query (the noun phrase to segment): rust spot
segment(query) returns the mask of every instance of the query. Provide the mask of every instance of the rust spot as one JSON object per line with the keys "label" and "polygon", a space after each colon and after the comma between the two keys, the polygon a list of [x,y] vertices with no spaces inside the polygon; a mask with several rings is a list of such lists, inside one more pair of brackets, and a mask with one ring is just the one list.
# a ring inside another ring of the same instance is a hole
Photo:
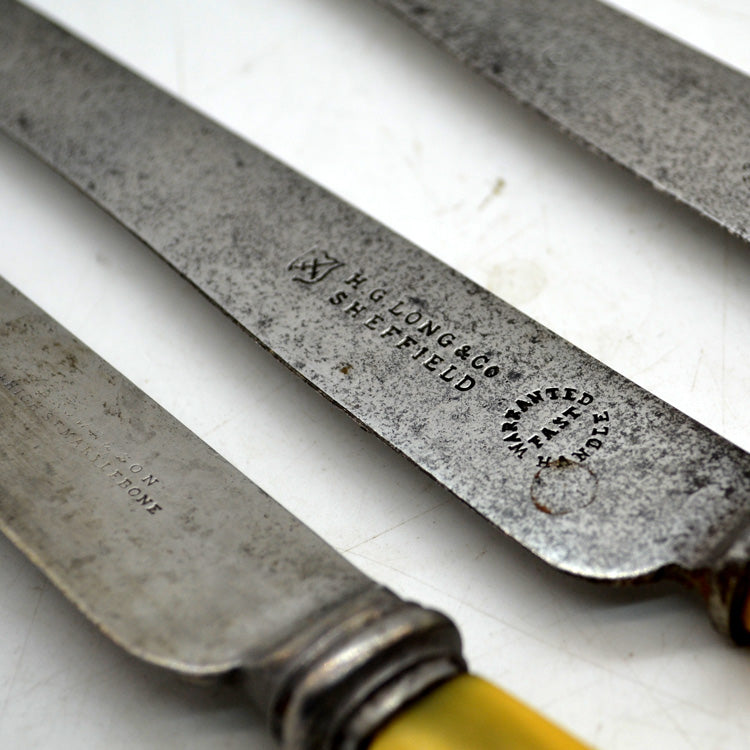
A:
{"label": "rust spot", "polygon": [[350,364],[345,364],[341,366],[339,370],[342,374],[347,375],[351,373],[352,367]]}
{"label": "rust spot", "polygon": [[564,456],[561,456],[536,472],[531,482],[530,495],[534,506],[541,512],[552,516],[566,515],[586,507],[595,501],[598,487],[598,479],[595,473],[587,467],[572,461]]}
{"label": "rust spot", "polygon": [[563,469],[576,465],[564,456],[560,456],[559,458],[551,462],[550,465],[551,468],[559,469]]}

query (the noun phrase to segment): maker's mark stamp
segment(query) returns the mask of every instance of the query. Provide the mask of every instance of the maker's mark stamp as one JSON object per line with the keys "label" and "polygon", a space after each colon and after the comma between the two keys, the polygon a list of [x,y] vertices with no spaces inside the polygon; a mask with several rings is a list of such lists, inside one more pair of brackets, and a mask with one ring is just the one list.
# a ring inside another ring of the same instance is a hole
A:
{"label": "maker's mark stamp", "polygon": [[584,463],[604,447],[612,428],[609,410],[599,408],[595,396],[586,391],[571,386],[550,386],[531,391],[521,396],[509,405],[503,415],[505,420],[501,425],[502,439],[513,456],[520,460],[535,460],[535,465],[540,469],[552,466],[553,462]]}
{"label": "maker's mark stamp", "polygon": [[326,278],[330,273],[344,265],[344,263],[333,257],[326,251],[315,247],[295,259],[288,265],[287,270],[293,272],[292,279],[305,284],[315,284]]}

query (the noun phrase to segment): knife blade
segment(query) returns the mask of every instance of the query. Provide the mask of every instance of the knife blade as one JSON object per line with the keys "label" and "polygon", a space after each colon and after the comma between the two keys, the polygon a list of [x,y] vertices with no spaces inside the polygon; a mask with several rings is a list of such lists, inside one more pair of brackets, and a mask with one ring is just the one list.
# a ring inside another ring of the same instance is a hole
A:
{"label": "knife blade", "polygon": [[750,152],[747,123],[750,119],[750,78],[596,0],[531,1],[483,0],[457,4],[440,0],[416,3],[405,0],[382,0],[382,4],[402,16],[414,27],[495,84],[517,97],[590,149],[605,156],[741,238],[750,240],[747,205],[750,194]]}
{"label": "knife blade", "polygon": [[[118,289],[121,290],[123,289],[124,279],[121,277],[128,277],[128,272],[127,267],[122,264],[118,264],[115,260],[110,259],[115,265],[116,269],[119,271],[121,276],[120,281],[120,286],[115,285],[110,291],[109,294],[111,296],[115,296]],[[578,619],[578,627],[583,628],[587,634],[591,637],[596,628],[593,623],[599,615],[592,615],[593,619],[589,621],[584,618]],[[151,305],[153,305],[155,300],[160,292],[159,287],[155,286],[150,288],[151,294],[150,296],[151,302],[149,302],[149,296],[139,297],[141,307],[147,308]],[[703,404],[703,399],[708,398],[712,394],[704,393],[698,393],[693,400],[688,403],[688,406],[692,408],[696,408],[699,404]],[[247,443],[247,438],[242,436],[242,430],[239,430],[235,433],[233,441],[231,438],[228,442],[231,445],[242,444],[244,447]],[[25,274],[25,283],[29,284],[33,284],[34,282],[30,269]],[[152,374],[155,367],[153,361],[150,366],[145,369],[145,375],[148,377],[153,377]],[[370,451],[375,451],[375,455],[380,456],[378,461],[383,460],[383,455],[376,450],[378,449],[370,444],[367,444]],[[75,262],[73,249],[72,248],[69,254],[65,261],[72,264]],[[589,323],[587,328],[583,322],[579,327],[585,333],[587,333],[589,328],[593,328],[594,327],[592,323]],[[86,325],[85,316],[81,313],[78,318],[80,324]],[[321,496],[318,499],[316,506],[317,507],[324,502],[325,498],[323,497],[324,493],[320,493]],[[733,674],[732,668],[731,664],[727,663],[727,664],[721,666],[726,666],[727,670],[726,674]],[[128,291],[132,298],[135,298],[136,290],[129,286]],[[338,448],[332,451],[333,454],[340,453],[345,449],[339,444]],[[704,651],[711,651],[712,649],[708,644],[704,644],[703,650],[702,648],[700,653],[704,653]],[[472,525],[473,533],[481,536],[479,527],[473,526]],[[37,248],[31,248],[23,251],[27,253],[34,251],[40,253],[41,251]],[[334,470],[336,462],[332,460],[329,467],[329,472]],[[156,272],[155,268],[152,267],[148,267],[148,274],[155,274]],[[184,304],[184,299],[179,295],[175,295],[175,299],[179,300],[181,304]],[[56,294],[52,292],[51,296],[53,299],[60,296],[61,292],[57,292]],[[517,575],[522,575],[521,570],[523,568],[514,568]],[[292,459],[288,458],[285,465],[283,458],[282,461],[282,465],[288,466]],[[488,593],[484,595],[484,599],[487,600],[492,598],[489,593],[489,588]],[[616,670],[615,671],[619,668],[616,662],[609,665]],[[720,409],[711,409],[709,410],[715,414],[720,413]],[[314,407],[308,405],[304,408],[308,411],[314,410]],[[705,697],[707,701],[715,700],[715,698],[711,698],[707,693]],[[95,255],[93,248],[90,252],[92,262]],[[295,392],[295,397],[303,398],[303,394]],[[620,700],[623,700],[627,701],[629,697],[620,695]],[[570,631],[566,631],[569,635],[577,629],[573,626]],[[37,258],[46,258],[46,262],[50,262],[48,257],[41,255]],[[441,558],[436,557],[435,561],[434,559],[435,564],[439,564]],[[629,643],[631,642],[628,639],[630,636],[625,636],[621,634],[624,639]],[[103,245],[103,241],[100,237],[96,244]],[[659,634],[661,631],[661,629],[654,634],[657,639],[660,637]],[[204,348],[210,345],[204,339],[203,344]],[[523,618],[516,620],[517,624],[520,626]],[[86,267],[76,266],[79,272]],[[356,440],[356,434],[351,435],[351,440]],[[334,432],[338,429],[340,432],[341,428],[335,428],[335,427],[330,430]],[[166,284],[166,279],[162,277],[158,277],[162,280],[162,282]],[[737,716],[737,722],[741,723],[741,716]],[[655,607],[658,605],[652,601],[650,606]],[[199,419],[207,419],[204,414],[203,416],[199,416]],[[539,571],[538,575],[544,576],[543,571]],[[548,655],[551,659],[553,653],[551,650]],[[580,679],[586,679],[581,675],[585,674],[585,670],[581,674]],[[148,707],[143,705],[142,710],[146,711]],[[242,32],[246,34],[248,33],[247,29],[243,27],[244,31]],[[563,623],[563,627],[567,627],[570,623]],[[582,665],[577,665],[577,669],[583,669]],[[300,443],[300,449],[297,453],[302,453],[301,447],[302,443]],[[649,624],[653,627],[656,625],[653,621]],[[624,649],[625,654],[629,650],[627,646]],[[159,344],[155,344],[153,348],[155,349],[158,348]],[[403,499],[404,502],[408,502],[408,497]],[[70,306],[75,310],[76,306],[73,304]],[[347,453],[347,457],[351,459],[351,454]],[[260,469],[261,471],[266,470],[261,465]],[[461,546],[463,542],[459,542],[456,546]],[[35,262],[38,264],[42,262],[40,259]],[[139,269],[143,267],[142,265],[143,261],[141,261],[141,265],[139,265]],[[668,729],[664,728],[662,731],[666,733]],[[75,278],[76,274],[74,272],[71,277]],[[89,278],[91,277],[84,274],[84,278]],[[276,478],[272,477],[272,480],[277,481],[279,480]],[[504,560],[506,567],[509,561]],[[249,394],[243,394],[244,397],[247,398]],[[384,477],[379,481],[385,481],[386,477]],[[636,647],[635,649],[636,653],[640,648]],[[605,710],[603,704],[600,710]],[[540,633],[540,638],[543,638],[541,630]],[[444,69],[439,69],[440,73],[444,71]],[[465,519],[464,523],[469,523],[469,521]],[[422,575],[426,575],[426,570],[424,573],[419,573]],[[480,165],[476,167],[477,170],[482,166]],[[558,654],[555,658],[559,659],[560,657]],[[440,80],[439,75],[435,80]],[[658,673],[658,670],[654,670],[655,674]],[[269,98],[273,101],[273,95]],[[61,273],[63,271],[58,270],[57,273]],[[129,359],[132,361],[132,353]],[[169,391],[168,386],[164,390]],[[481,543],[477,542],[478,546],[481,546]],[[644,641],[647,640],[644,633]],[[40,239],[39,243],[41,246],[42,242]],[[76,252],[80,250],[79,248],[76,248]],[[570,638],[568,636],[567,640],[570,642]],[[493,547],[498,543],[494,542]],[[450,575],[444,572],[443,575]],[[643,669],[646,668],[642,666],[639,668]],[[227,33],[226,28],[223,33]],[[203,365],[204,369],[208,365]],[[697,629],[700,629],[700,627],[696,625]],[[560,694],[565,691],[560,690]],[[343,165],[342,167],[342,173],[344,170]],[[676,382],[679,378],[675,377]],[[114,352],[115,356],[117,355],[117,352]],[[573,596],[574,600],[576,597],[574,594]],[[686,692],[688,689],[686,686],[685,688]],[[694,684],[693,688],[697,689]],[[242,451],[238,450],[237,452],[239,453]],[[566,585],[561,583],[558,585]],[[596,605],[594,605],[594,609],[596,609]],[[208,23],[203,25],[208,26]],[[143,275],[146,275],[145,270]],[[403,477],[403,470],[401,474]],[[566,665],[572,667],[573,669],[572,665]],[[559,692],[558,694],[558,701],[559,699]],[[104,252],[101,249],[100,252]],[[287,433],[289,430],[287,427]],[[281,439],[279,442],[283,442]],[[532,626],[536,628],[536,625]],[[519,670],[522,672],[525,670]],[[602,701],[602,705],[603,703],[606,701]],[[425,231],[430,231],[428,230],[422,230]],[[739,405],[742,406],[741,402]],[[102,296],[107,296],[106,294]],[[115,347],[118,349],[120,347]],[[163,342],[160,343],[163,345]],[[182,398],[185,400],[185,397]],[[523,607],[520,608],[523,610]],[[105,335],[105,339],[107,338]],[[536,630],[533,632],[537,632]],[[634,638],[636,636],[632,636]],[[238,26],[239,29],[239,23]],[[444,81],[444,75],[443,78]],[[84,307],[85,310],[85,304]]]}
{"label": "knife blade", "polygon": [[488,683],[466,674],[459,633],[448,617],[403,600],[364,575],[23,295],[0,277],[0,418],[0,530],[109,638],[133,656],[186,677],[207,681],[232,679],[245,690],[284,750],[342,750],[365,747],[382,750],[408,747],[413,736],[424,746],[493,748],[504,744],[536,750],[585,750],[583,746]]}
{"label": "knife blade", "polygon": [[130,230],[265,347],[335,403],[509,535],[556,568],[590,579],[627,583],[674,577],[703,594],[715,625],[740,643],[750,638],[750,524],[750,456],[652,396],[403,239],[19,4],[5,3],[3,26],[8,41],[3,59],[0,122],[5,132],[54,168]]}

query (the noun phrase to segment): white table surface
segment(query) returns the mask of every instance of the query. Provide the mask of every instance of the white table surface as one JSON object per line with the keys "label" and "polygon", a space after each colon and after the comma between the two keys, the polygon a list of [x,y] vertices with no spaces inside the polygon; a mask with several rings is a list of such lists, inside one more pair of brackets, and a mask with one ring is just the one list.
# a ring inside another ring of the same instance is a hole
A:
{"label": "white table surface", "polygon": [[[122,0],[37,0],[38,6],[129,64],[440,257],[603,361],[748,450],[750,442],[750,249],[615,168],[585,153],[366,0]],[[460,624],[472,666],[603,750],[640,748],[726,750],[750,745],[750,655],[715,634],[698,600],[671,587],[618,591],[566,578],[534,559],[337,411],[263,352],[148,251],[67,185],[6,140],[0,138],[0,272],[364,570],[401,593],[442,609]],[[274,748],[258,718],[228,689],[200,689],[129,658],[98,634],[8,542],[0,538],[0,748]],[[632,10],[750,73],[750,8],[744,0],[619,0],[618,5]]]}

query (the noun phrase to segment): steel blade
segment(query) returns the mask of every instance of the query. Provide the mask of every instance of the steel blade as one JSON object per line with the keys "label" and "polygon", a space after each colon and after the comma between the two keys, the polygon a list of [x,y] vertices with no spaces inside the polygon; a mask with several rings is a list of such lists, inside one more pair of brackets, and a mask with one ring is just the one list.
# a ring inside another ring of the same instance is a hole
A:
{"label": "steel blade", "polygon": [[135,657],[192,678],[219,678],[236,672],[286,750],[334,750],[360,746],[399,709],[424,691],[463,670],[460,640],[453,624],[441,615],[404,602],[365,576],[127,380],[0,277],[0,528],[103,633]]}
{"label": "steel blade", "polygon": [[750,192],[750,78],[596,0],[474,0],[458,3],[442,0],[416,3],[405,0],[378,0],[473,69],[543,115],[587,147],[602,154],[746,241],[750,239],[747,205]]}
{"label": "steel blade", "polygon": [[2,24],[11,42],[1,63],[3,85],[0,113],[4,130],[47,162],[125,225],[287,365],[492,522],[555,567],[588,578],[619,581],[645,580],[668,574],[689,579],[706,592],[715,622],[741,640],[745,634],[739,617],[746,593],[745,540],[750,472],[749,456],[615,373],[492,295],[325,191],[19,5],[7,1]]}
{"label": "steel blade", "polygon": [[304,621],[336,601],[366,590],[367,580],[296,520],[94,354],[2,280],[0,287],[0,400],[2,404],[0,522],[3,531],[116,643],[143,659],[189,675],[220,675],[240,666],[246,655],[300,629]]}
{"label": "steel blade", "polygon": [[[747,411],[739,388],[745,378],[744,248],[644,190],[620,170],[610,170],[540,124],[534,114],[501,106],[502,97],[373,4],[281,0],[271,5],[219,2],[209,8],[132,3],[127,5],[38,3],[78,32],[360,206],[633,378],[747,448]],[[723,646],[692,602],[659,587],[649,593],[586,586],[539,565],[489,528],[360,429],[254,346],[242,346],[242,333],[97,210],[20,150],[0,139],[1,265],[6,275],[239,467],[355,560],[410,597],[439,602],[466,630],[476,665],[533,701],[548,705],[601,748],[629,748],[636,739],[670,748],[684,747],[684,733],[725,739],[724,747],[742,747],[746,732],[745,666],[741,653]],[[224,691],[205,698],[121,658],[57,600],[5,542],[0,547],[4,616],[0,620],[0,691],[5,697],[0,736],[41,746],[196,747],[266,745]],[[700,15],[704,37],[713,34],[727,60],[742,28],[718,12],[738,3],[722,0],[709,6],[688,1],[649,7],[675,24]],[[547,281],[534,298],[517,274],[529,267],[540,267]],[[525,180],[521,158],[533,163],[537,181]],[[725,370],[720,363],[722,329],[726,335]],[[491,190],[501,175],[507,184],[497,197]]]}

